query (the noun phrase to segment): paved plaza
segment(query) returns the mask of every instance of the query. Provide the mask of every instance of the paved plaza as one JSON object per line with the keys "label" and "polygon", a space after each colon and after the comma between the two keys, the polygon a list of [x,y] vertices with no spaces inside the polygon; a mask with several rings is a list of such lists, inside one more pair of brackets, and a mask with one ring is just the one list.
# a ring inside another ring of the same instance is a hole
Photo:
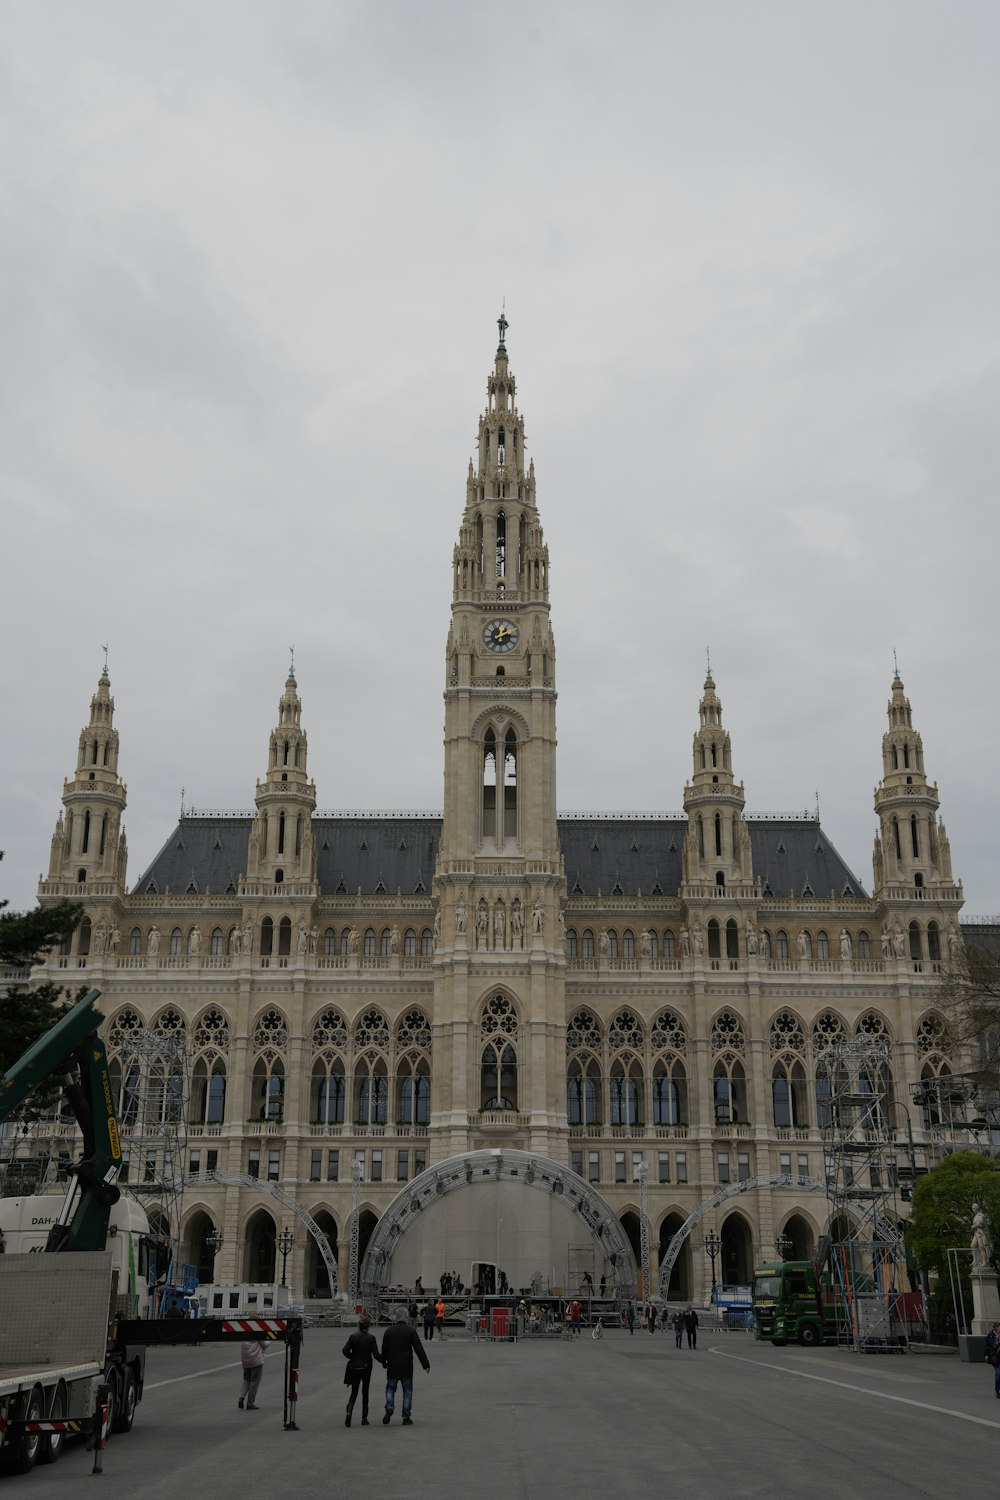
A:
{"label": "paved plaza", "polygon": [[990,1370],[941,1355],[859,1356],[838,1350],[775,1349],[742,1334],[704,1336],[696,1352],[675,1349],[672,1335],[614,1332],[597,1341],[528,1340],[517,1344],[477,1344],[463,1333],[430,1344],[431,1373],[415,1373],[414,1427],[403,1429],[397,1413],[388,1429],[381,1425],[383,1384],[374,1372],[371,1427],[344,1429],[343,1332],[315,1329],[306,1336],[298,1433],[284,1433],[281,1423],[281,1349],[271,1351],[255,1414],[237,1410],[239,1368],[229,1348],[161,1349],[150,1352],[146,1395],[132,1435],[111,1440],[102,1479],[90,1479],[88,1456],[69,1449],[55,1467],[0,1481],[5,1499],[79,1496],[81,1487],[148,1500],[265,1500],[269,1497],[399,1495],[411,1500],[557,1500],[619,1495],[638,1500],[666,1495],[744,1497],[912,1497],[994,1492],[1000,1418]]}

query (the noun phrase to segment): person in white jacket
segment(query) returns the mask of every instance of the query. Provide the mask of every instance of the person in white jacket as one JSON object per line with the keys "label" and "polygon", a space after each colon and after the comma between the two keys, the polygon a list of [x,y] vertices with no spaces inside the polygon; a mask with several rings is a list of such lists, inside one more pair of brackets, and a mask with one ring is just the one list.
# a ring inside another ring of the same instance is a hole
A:
{"label": "person in white jacket", "polygon": [[257,1410],[256,1396],[262,1375],[263,1364],[266,1354],[266,1342],[261,1340],[243,1341],[241,1348],[241,1355],[243,1370],[243,1382],[238,1404],[239,1408],[249,1410]]}

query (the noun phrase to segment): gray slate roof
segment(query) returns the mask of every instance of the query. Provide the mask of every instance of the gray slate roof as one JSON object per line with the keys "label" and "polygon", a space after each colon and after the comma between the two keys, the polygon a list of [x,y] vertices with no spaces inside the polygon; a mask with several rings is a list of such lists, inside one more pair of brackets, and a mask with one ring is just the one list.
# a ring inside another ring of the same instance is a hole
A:
{"label": "gray slate roof", "polygon": [[[441,827],[441,818],[426,816],[359,816],[316,817],[312,826],[317,845],[319,884],[325,894],[375,893],[430,894]],[[558,820],[569,893],[586,896],[651,894],[676,895],[680,886],[682,846],[688,823],[682,819],[593,817]],[[220,894],[238,889],[240,875],[246,870],[251,818],[184,816],[133,888],[134,892]],[[815,820],[749,820],[754,871],[765,881],[765,893],[780,898],[793,894],[821,897],[867,894]]]}

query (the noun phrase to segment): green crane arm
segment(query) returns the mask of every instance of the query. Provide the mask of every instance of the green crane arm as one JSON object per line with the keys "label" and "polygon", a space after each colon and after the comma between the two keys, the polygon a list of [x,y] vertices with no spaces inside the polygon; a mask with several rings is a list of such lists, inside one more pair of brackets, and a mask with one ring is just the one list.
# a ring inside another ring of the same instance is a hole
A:
{"label": "green crane arm", "polygon": [[0,1078],[0,1123],[7,1118],[43,1080],[61,1067],[66,1067],[64,1090],[81,1130],[84,1143],[83,1158],[70,1169],[71,1182],[60,1216],[50,1233],[46,1250],[101,1250],[105,1245],[111,1207],[121,1195],[115,1183],[122,1165],[121,1141],[106,1051],[97,1029],[104,1018],[95,1006],[101,992],[91,989]]}

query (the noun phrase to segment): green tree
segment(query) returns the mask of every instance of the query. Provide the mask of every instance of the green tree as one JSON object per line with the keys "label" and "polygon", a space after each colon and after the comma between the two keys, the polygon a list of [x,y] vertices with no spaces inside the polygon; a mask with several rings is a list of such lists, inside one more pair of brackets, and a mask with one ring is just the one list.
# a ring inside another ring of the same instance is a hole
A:
{"label": "green tree", "polygon": [[67,901],[21,913],[7,911],[8,902],[0,899],[0,977],[0,1020],[0,1074],[18,1059],[34,1041],[52,1026],[64,1009],[66,993],[58,986],[45,982],[34,986],[9,976],[30,970],[48,950],[69,938],[82,918],[83,908],[80,903]]}
{"label": "green tree", "polygon": [[1000,1102],[1000,929],[985,924],[976,934],[976,941],[952,956],[944,966],[937,999],[945,1018],[949,1047],[955,1056],[967,1056],[972,1060],[968,1072],[979,1087],[978,1104],[988,1112]]}
{"label": "green tree", "polygon": [[[993,1160],[971,1151],[960,1151],[946,1157],[930,1172],[918,1180],[914,1191],[912,1215],[907,1240],[921,1269],[935,1272],[945,1281],[948,1277],[948,1248],[969,1248],[972,1237],[972,1203],[979,1202],[992,1227],[994,1269],[999,1269],[997,1258],[1000,1247],[1000,1175]],[[968,1257],[961,1257],[961,1269],[966,1276],[969,1268]]]}

